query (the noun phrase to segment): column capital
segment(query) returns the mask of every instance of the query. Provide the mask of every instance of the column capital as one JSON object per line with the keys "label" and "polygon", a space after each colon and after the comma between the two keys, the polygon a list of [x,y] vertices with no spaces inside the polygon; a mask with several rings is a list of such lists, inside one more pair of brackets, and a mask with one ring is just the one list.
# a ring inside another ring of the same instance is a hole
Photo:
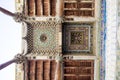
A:
{"label": "column capital", "polygon": [[22,63],[26,60],[26,59],[25,55],[21,54],[17,54],[14,59],[15,59],[17,64]]}

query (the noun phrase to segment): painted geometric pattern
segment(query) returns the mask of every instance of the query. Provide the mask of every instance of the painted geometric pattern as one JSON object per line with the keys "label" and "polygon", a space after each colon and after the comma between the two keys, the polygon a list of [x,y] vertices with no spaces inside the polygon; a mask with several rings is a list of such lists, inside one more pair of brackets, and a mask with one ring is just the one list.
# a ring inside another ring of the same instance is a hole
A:
{"label": "painted geometric pattern", "polygon": [[90,35],[89,37],[90,33],[90,26],[88,25],[72,24],[66,24],[65,26],[64,24],[63,35],[64,33],[63,37],[64,35],[63,44],[63,48],[64,50],[62,51],[69,52],[76,52],[85,51],[89,51],[90,49]]}
{"label": "painted geometric pattern", "polygon": [[33,36],[28,38],[31,38],[28,40],[29,44],[28,42],[29,48],[32,50],[29,50],[33,53],[38,53],[42,54],[49,53],[58,53],[59,49],[58,39],[59,35],[58,37],[59,29],[59,27],[57,26],[34,26],[31,32],[29,31],[30,32],[29,35]]}

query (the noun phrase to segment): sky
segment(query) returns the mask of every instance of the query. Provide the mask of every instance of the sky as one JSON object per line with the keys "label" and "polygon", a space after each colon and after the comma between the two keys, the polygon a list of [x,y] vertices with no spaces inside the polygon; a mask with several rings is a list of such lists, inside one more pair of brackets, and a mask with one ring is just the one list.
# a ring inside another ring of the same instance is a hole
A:
{"label": "sky", "polygon": [[[13,18],[4,14],[0,12],[0,64],[4,63],[12,59],[13,59],[16,54],[21,53],[21,30],[22,26],[21,28],[21,23],[16,23]],[[15,80],[15,63],[14,63],[9,66],[1,70],[0,71],[0,80]],[[12,12],[15,12],[15,3],[14,1],[16,0],[0,0],[0,7],[2,7]]]}

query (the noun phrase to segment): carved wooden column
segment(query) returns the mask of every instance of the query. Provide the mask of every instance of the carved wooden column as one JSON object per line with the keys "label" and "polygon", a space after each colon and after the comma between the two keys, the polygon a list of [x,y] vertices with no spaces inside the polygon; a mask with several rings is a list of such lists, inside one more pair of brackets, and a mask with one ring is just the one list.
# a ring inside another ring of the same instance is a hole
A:
{"label": "carved wooden column", "polygon": [[56,15],[61,17],[62,15],[63,17],[63,7],[64,3],[63,0],[57,0],[57,1],[56,5],[57,3],[56,8],[56,12],[57,14]]}

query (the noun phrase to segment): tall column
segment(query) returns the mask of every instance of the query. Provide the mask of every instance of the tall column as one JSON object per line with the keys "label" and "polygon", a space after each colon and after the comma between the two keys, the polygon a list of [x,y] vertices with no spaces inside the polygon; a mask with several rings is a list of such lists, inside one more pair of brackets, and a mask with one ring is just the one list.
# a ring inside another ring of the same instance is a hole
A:
{"label": "tall column", "polygon": [[118,25],[117,20],[117,0],[106,0],[106,20],[107,18],[106,27],[107,28],[106,32],[107,30],[106,35],[106,52],[105,50],[106,58],[106,75],[105,80],[116,80],[116,34],[117,30],[116,30]]}

